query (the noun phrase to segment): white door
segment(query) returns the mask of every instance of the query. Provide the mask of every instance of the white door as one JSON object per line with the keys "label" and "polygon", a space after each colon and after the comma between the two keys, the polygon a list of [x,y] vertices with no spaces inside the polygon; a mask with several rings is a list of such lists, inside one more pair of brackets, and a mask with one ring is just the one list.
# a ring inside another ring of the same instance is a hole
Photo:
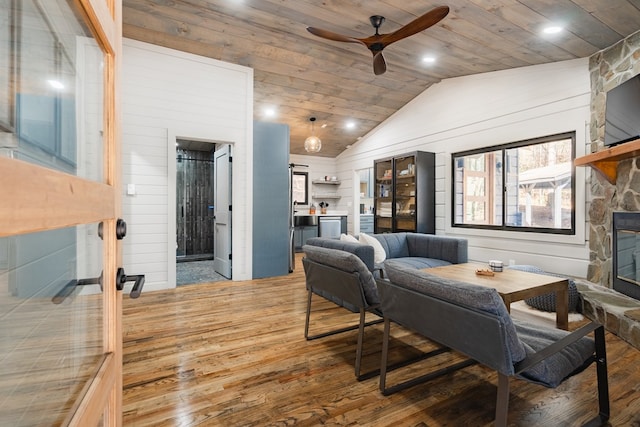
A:
{"label": "white door", "polygon": [[214,169],[215,173],[214,184],[214,221],[215,225],[214,234],[214,265],[215,271],[227,278],[231,279],[232,275],[231,246],[231,178],[232,171],[231,154],[231,145],[225,144],[216,149],[214,157],[215,161]]}

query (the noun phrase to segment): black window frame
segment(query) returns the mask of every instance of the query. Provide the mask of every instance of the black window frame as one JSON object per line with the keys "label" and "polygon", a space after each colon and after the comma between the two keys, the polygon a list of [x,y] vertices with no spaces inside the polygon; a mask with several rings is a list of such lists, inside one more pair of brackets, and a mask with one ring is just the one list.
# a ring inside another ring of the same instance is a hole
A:
{"label": "black window frame", "polygon": [[[310,200],[309,195],[309,177],[308,172],[302,172],[294,171],[293,174],[292,179],[296,180],[294,179],[297,177],[302,177],[304,181],[304,200],[302,201],[295,200],[297,205],[308,205]],[[292,185],[293,187],[293,182]],[[294,201],[293,199],[292,202]]]}
{"label": "black window frame", "polygon": [[[481,148],[453,153],[451,155],[451,227],[465,229],[498,230],[503,231],[535,233],[566,235],[576,235],[576,171],[574,162],[576,150],[576,130],[562,133]],[[502,191],[502,225],[474,224],[470,224],[456,223],[456,158],[466,156],[501,151],[502,157],[501,161],[503,165],[505,164],[506,152],[509,149],[519,148],[527,146],[542,144],[563,139],[571,139],[571,212],[570,229],[564,229],[537,227],[516,226],[505,224],[507,204],[506,198],[507,194],[506,181],[506,167],[501,167]]]}

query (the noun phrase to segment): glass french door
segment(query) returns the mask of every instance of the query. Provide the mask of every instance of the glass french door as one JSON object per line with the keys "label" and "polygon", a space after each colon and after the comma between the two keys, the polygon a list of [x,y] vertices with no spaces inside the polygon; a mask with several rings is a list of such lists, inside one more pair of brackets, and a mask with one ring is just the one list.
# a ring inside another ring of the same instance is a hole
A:
{"label": "glass french door", "polygon": [[121,0],[0,0],[0,191],[0,374],[0,425],[22,426],[95,425],[121,425],[122,401],[122,366],[121,293],[116,290],[116,273],[121,254],[116,235],[116,222],[120,212],[119,126],[117,87],[121,57]]}

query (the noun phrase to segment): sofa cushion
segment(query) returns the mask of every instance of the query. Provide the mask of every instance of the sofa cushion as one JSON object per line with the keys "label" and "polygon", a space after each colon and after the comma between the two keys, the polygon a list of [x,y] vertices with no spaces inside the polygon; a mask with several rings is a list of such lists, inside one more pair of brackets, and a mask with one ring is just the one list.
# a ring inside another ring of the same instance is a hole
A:
{"label": "sofa cushion", "polygon": [[[575,312],[577,309],[579,301],[579,294],[575,282],[572,278],[562,275],[547,272],[538,267],[531,265],[514,265],[506,267],[508,268],[516,270],[562,278],[567,278],[568,282],[568,286],[569,302],[568,306],[569,312]],[[530,306],[539,310],[550,312],[556,312],[556,297],[554,292],[525,299],[525,303]]]}
{"label": "sofa cushion", "polygon": [[371,246],[374,248],[374,260],[375,264],[380,264],[385,261],[387,255],[385,250],[377,239],[368,235],[364,233],[360,233],[359,238],[359,243]]}
{"label": "sofa cushion", "polygon": [[[595,351],[594,340],[588,337],[583,337],[574,343],[568,346],[525,371],[521,372],[518,376],[529,381],[553,388],[557,387],[564,379],[582,370],[591,363],[590,357]],[[513,320],[518,334],[528,355],[535,353],[566,336],[569,332],[562,330],[542,327],[524,322]]]}
{"label": "sofa cushion", "polygon": [[320,264],[324,264],[349,273],[355,272],[359,275],[360,281],[366,300],[369,305],[376,305],[380,302],[376,285],[375,280],[371,272],[359,257],[350,252],[310,245],[304,245],[303,250],[307,258]]}
{"label": "sofa cushion", "polygon": [[416,269],[431,268],[440,266],[451,265],[450,262],[439,259],[432,258],[412,257],[404,257],[402,258],[398,258],[394,260]]}
{"label": "sofa cushion", "polygon": [[410,255],[406,237],[407,233],[400,232],[402,233],[394,233],[376,234],[372,236],[379,241],[386,254],[386,259],[408,257]]}
{"label": "sofa cushion", "polygon": [[505,328],[507,342],[507,346],[504,350],[506,359],[515,363],[525,358],[525,348],[518,338],[515,327],[502,299],[495,289],[443,278],[407,266],[400,260],[391,260],[385,262],[387,276],[392,283],[421,293],[459,305],[492,314],[497,316]]}
{"label": "sofa cushion", "polygon": [[406,233],[406,237],[409,255],[413,257],[434,258],[444,260],[449,264],[454,263],[462,263],[467,262],[467,241],[463,239],[446,236],[429,235],[416,233]]}

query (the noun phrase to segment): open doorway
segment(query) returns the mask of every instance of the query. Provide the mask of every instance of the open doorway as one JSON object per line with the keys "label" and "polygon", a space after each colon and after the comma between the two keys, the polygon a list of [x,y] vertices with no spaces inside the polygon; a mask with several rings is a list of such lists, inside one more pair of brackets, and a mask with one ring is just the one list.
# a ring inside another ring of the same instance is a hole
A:
{"label": "open doorway", "polygon": [[[214,207],[216,182],[215,184],[214,154],[217,145],[209,142],[181,139],[176,139],[176,285],[180,285],[227,280],[224,276],[216,272],[214,259],[215,253],[215,214]],[[230,187],[230,182],[219,183]]]}
{"label": "open doorway", "polygon": [[356,203],[359,207],[359,226],[355,233],[366,233],[371,234],[374,232],[373,221],[373,207],[374,203],[373,192],[373,167],[362,169],[356,171],[356,176],[359,183],[358,190],[356,194]]}

